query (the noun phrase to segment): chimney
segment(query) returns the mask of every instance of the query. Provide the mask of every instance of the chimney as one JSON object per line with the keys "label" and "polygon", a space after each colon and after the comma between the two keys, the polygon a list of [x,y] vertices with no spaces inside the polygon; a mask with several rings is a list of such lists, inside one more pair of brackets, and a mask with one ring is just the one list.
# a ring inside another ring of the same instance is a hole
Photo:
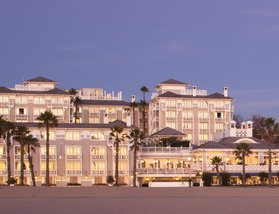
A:
{"label": "chimney", "polygon": [[193,86],[192,88],[193,96],[196,97],[197,95],[197,86]]}
{"label": "chimney", "polygon": [[134,103],[136,101],[136,97],[137,96],[133,95],[131,97],[131,103]]}
{"label": "chimney", "polygon": [[224,97],[228,97],[228,87],[224,87]]}

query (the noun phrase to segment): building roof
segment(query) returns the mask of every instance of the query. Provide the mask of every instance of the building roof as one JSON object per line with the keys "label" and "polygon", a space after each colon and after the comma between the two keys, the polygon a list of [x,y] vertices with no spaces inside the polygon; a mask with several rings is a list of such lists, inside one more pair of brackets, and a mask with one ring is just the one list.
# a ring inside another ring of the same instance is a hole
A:
{"label": "building roof", "polygon": [[[211,141],[208,142],[195,148],[196,149],[235,149],[239,142],[247,142],[252,148],[253,149],[268,149],[268,144],[263,141],[253,137],[228,137],[221,139],[219,142]],[[279,144],[273,144],[272,147],[272,149],[279,149]]]}
{"label": "building roof", "polygon": [[[103,124],[99,123],[98,124],[88,123],[58,123],[57,129],[58,128],[75,129],[80,129],[101,128],[105,128],[110,129],[116,126],[118,126],[124,128],[129,128],[126,124],[126,123],[120,120],[116,120],[107,124]],[[39,123],[31,122],[27,123],[16,123],[16,125],[22,125],[27,127],[30,128],[38,127],[39,125]]]}
{"label": "building roof", "polygon": [[25,81],[28,82],[50,82],[55,83],[56,81],[51,80],[47,78],[40,76],[35,78],[33,78]]}
{"label": "building roof", "polygon": [[169,79],[160,83],[161,84],[167,84],[182,85],[187,85],[187,83],[183,82],[173,79]]}
{"label": "building roof", "polygon": [[188,95],[183,95],[177,94],[169,91],[167,92],[166,92],[158,96],[158,97],[165,98],[203,98],[220,99],[234,99],[230,97],[225,97],[225,96],[219,93],[215,93],[207,96],[203,96],[197,95],[198,96]]}
{"label": "building roof", "polygon": [[174,129],[167,127],[165,128],[164,128],[157,132],[151,135],[152,136],[185,136],[185,134]]}
{"label": "building roof", "polygon": [[120,106],[128,106],[131,104],[125,101],[115,100],[81,100],[80,106],[81,105],[105,105]]}
{"label": "building roof", "polygon": [[52,89],[47,91],[41,91],[25,90],[13,90],[2,86],[1,88],[0,86],[0,95],[1,93],[4,94],[43,94],[60,95],[70,95],[69,93],[61,89],[57,88]]}

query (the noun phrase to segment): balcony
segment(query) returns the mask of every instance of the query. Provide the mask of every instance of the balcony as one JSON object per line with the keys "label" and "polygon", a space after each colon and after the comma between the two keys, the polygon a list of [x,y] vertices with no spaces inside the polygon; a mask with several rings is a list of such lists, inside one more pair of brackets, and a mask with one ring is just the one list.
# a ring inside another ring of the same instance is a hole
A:
{"label": "balcony", "polygon": [[[55,170],[49,170],[49,175],[52,176],[56,176],[57,175],[57,171]],[[41,172],[41,176],[45,176],[46,174],[46,170],[42,170]]]}
{"label": "balcony", "polygon": [[91,172],[91,175],[106,175],[106,170],[97,170],[93,169]]}
{"label": "balcony", "polygon": [[16,120],[28,120],[28,115],[24,114],[16,114]]}
{"label": "balcony", "polygon": [[14,102],[0,102],[0,107],[6,107],[13,108],[15,104]]}
{"label": "balcony", "polygon": [[6,154],[0,154],[0,159],[5,160],[6,160],[7,156]]}
{"label": "balcony", "polygon": [[91,158],[94,159],[106,159],[106,155],[102,154],[103,155],[91,155]]}
{"label": "balcony", "polygon": [[99,111],[98,113],[94,113],[90,112],[89,115],[91,117],[99,117],[100,115]]}
{"label": "balcony", "polygon": [[158,154],[165,155],[169,154],[174,155],[181,155],[182,153],[189,152],[189,148],[187,147],[141,147],[139,151],[139,154],[142,155],[151,155]]}
{"label": "balcony", "polygon": [[68,155],[66,157],[68,160],[72,160],[81,159],[81,155]]}
{"label": "balcony", "polygon": [[[15,154],[15,155],[14,159],[18,159],[19,160],[21,155],[19,154]],[[28,155],[26,154],[24,154],[24,159],[28,159]]]}
{"label": "balcony", "polygon": [[3,176],[7,175],[7,171],[2,169],[0,171],[0,176]]}
{"label": "balcony", "polygon": [[50,101],[47,101],[47,107],[50,108],[69,108],[69,102],[67,101],[63,103],[54,103]]}
{"label": "balcony", "polygon": [[124,160],[128,159],[128,156],[127,155],[123,155],[119,154],[119,158],[120,160]]}
{"label": "balcony", "polygon": [[[15,170],[14,172],[15,176],[20,176],[20,170]],[[30,173],[29,170],[24,170],[24,174],[25,176],[29,176]]]}
{"label": "balcony", "polygon": [[128,175],[128,171],[126,170],[120,170],[118,171],[119,175]]}
{"label": "balcony", "polygon": [[[49,159],[52,160],[56,160],[56,155],[49,155]],[[46,160],[46,155],[41,155],[41,160]]]}
{"label": "balcony", "polygon": [[189,168],[141,168],[137,170],[138,174],[184,174],[193,173],[193,171],[188,169]]}
{"label": "balcony", "polygon": [[71,176],[72,174],[72,176],[76,175],[77,176],[82,174],[81,170],[67,170],[67,175]]}
{"label": "balcony", "polygon": [[169,121],[176,121],[178,119],[175,117],[166,117],[166,120]]}

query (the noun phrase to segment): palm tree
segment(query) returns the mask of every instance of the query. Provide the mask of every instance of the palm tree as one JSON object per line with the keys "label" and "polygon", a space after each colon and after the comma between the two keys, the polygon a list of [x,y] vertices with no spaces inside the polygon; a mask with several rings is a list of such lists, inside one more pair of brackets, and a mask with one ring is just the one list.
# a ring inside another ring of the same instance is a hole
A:
{"label": "palm tree", "polygon": [[245,167],[245,157],[250,157],[248,156],[252,153],[251,148],[252,148],[248,143],[242,142],[240,143],[236,146],[236,149],[233,153],[235,154],[236,158],[242,161],[242,167],[243,169],[242,176],[243,174],[242,179],[242,184],[245,188],[246,184]]}
{"label": "palm tree", "polygon": [[23,126],[16,126],[14,132],[14,139],[19,142],[20,146],[20,185],[24,185],[24,172],[25,168],[24,157],[24,145],[26,136],[30,133],[30,131],[27,127]]}
{"label": "palm tree", "polygon": [[115,152],[115,186],[117,186],[119,185],[118,181],[119,175],[119,143],[125,140],[125,136],[123,134],[123,128],[118,126],[114,126],[111,130],[110,136],[114,138]]}
{"label": "palm tree", "polygon": [[221,182],[219,168],[222,163],[222,158],[217,156],[214,156],[211,160],[212,166],[213,164],[216,171],[218,179],[218,180],[219,186]]}
{"label": "palm tree", "polygon": [[56,116],[50,111],[45,111],[45,112],[40,114],[40,115],[35,119],[41,121],[41,123],[39,123],[39,127],[45,126],[46,128],[46,175],[45,180],[46,178],[45,185],[48,186],[49,186],[50,182],[49,184],[49,131],[50,127],[57,127],[58,125],[58,121]]}
{"label": "palm tree", "polygon": [[3,138],[6,142],[6,152],[7,170],[7,184],[10,185],[10,180],[12,176],[11,175],[11,160],[10,155],[11,141],[11,137],[12,137],[14,132],[15,126],[13,122],[5,121],[4,120],[0,123],[2,123],[2,127],[1,129],[3,132],[2,136]]}
{"label": "palm tree", "polygon": [[137,164],[136,166],[137,158],[137,152],[141,143],[144,138],[144,134],[143,131],[137,128],[133,128],[135,129],[130,130],[130,132],[128,136],[129,139],[131,139],[131,143],[134,145],[130,148],[133,149],[134,154],[133,165],[133,186],[136,187],[136,178]]}
{"label": "palm tree", "polygon": [[271,117],[266,117],[268,118],[265,118],[260,129],[260,135],[268,144],[268,175],[269,173],[268,179],[269,187],[272,187],[272,153],[271,148],[276,136],[278,136],[279,132],[279,124],[277,123],[276,123],[275,119]]}
{"label": "palm tree", "polygon": [[77,119],[78,107],[81,102],[81,98],[77,95],[78,91],[76,89],[72,88],[69,91],[69,92],[72,96],[71,97],[71,102],[74,106],[75,107],[74,118],[74,123],[78,122],[77,121]]}
{"label": "palm tree", "polygon": [[24,140],[25,140],[25,144],[27,151],[29,166],[30,171],[32,180],[33,186],[36,186],[35,177],[33,161],[31,153],[32,152],[30,151],[35,152],[36,148],[41,146],[40,145],[38,142],[39,140],[36,138],[32,136],[34,135],[29,135],[27,136],[26,136]]}
{"label": "palm tree", "polygon": [[149,90],[146,86],[142,86],[140,89],[143,94],[143,101],[142,99],[140,103],[142,107],[142,112],[143,126],[143,130],[144,134],[146,133],[145,122],[145,109],[147,102],[146,104],[145,96],[147,92],[148,94]]}

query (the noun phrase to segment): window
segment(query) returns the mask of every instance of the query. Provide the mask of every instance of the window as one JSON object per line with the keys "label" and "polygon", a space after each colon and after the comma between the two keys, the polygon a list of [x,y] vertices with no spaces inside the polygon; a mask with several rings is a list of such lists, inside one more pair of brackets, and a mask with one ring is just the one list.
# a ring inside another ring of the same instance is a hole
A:
{"label": "window", "polygon": [[[49,140],[55,140],[55,133],[53,132],[49,132]],[[41,139],[46,140],[46,132],[42,132],[41,135]]]}
{"label": "window", "polygon": [[127,155],[127,147],[122,147],[124,146],[121,147],[120,145],[119,151],[119,155]]}
{"label": "window", "polygon": [[198,103],[198,107],[201,108],[207,108],[208,106],[207,102],[203,101],[199,101]]}
{"label": "window", "polygon": [[0,108],[0,115],[8,115],[9,113],[9,109],[7,108]]}
{"label": "window", "polygon": [[176,122],[167,122],[166,125],[166,127],[173,128],[171,129],[176,129]]}
{"label": "window", "polygon": [[66,146],[66,155],[81,155],[81,147],[79,146]]}
{"label": "window", "polygon": [[89,123],[96,123],[94,124],[99,123],[100,123],[100,118],[98,117],[92,117],[94,118],[89,118]]}
{"label": "window", "polygon": [[[52,171],[56,170],[56,164],[54,160],[49,160],[49,170]],[[44,171],[46,170],[46,161],[41,161],[41,170]]]}
{"label": "window", "polygon": [[115,108],[109,107],[107,112],[110,113],[115,113]]}
{"label": "window", "polygon": [[33,100],[34,104],[45,104],[45,100],[44,97],[34,97],[34,102]]}
{"label": "window", "polygon": [[[49,155],[56,155],[56,147],[54,146],[50,146],[49,149]],[[46,146],[41,146],[40,151],[41,151],[41,155],[46,155]]]}
{"label": "window", "polygon": [[192,107],[192,102],[190,101],[183,101],[182,106],[185,107]]}
{"label": "window", "polygon": [[192,123],[183,123],[183,129],[192,129]]}
{"label": "window", "polygon": [[105,136],[104,133],[100,132],[91,132],[91,139],[94,140],[105,140]]}
{"label": "window", "polygon": [[216,112],[215,114],[215,118],[218,119],[223,119],[224,117],[224,113],[220,112]]}
{"label": "window", "polygon": [[92,170],[105,170],[105,162],[98,161],[94,161],[93,163],[92,161]]}
{"label": "window", "polygon": [[66,134],[66,140],[80,140],[80,132],[76,131],[67,131]]}
{"label": "window", "polygon": [[100,111],[99,107],[90,107],[89,110],[90,113],[100,113]]}
{"label": "window", "polygon": [[172,118],[176,118],[176,111],[166,111],[166,117],[167,119]]}
{"label": "window", "polygon": [[193,112],[190,112],[186,111],[188,112],[184,111],[182,113],[182,117],[185,118],[193,118]]}
{"label": "window", "polygon": [[215,107],[219,108],[223,108],[225,105],[225,103],[223,102],[215,102]]}
{"label": "window", "polygon": [[209,118],[209,116],[208,112],[199,112],[198,114],[199,118],[203,118],[204,119]]}
{"label": "window", "polygon": [[68,159],[67,163],[66,168],[67,166],[67,170],[74,171],[81,171],[81,162],[79,161],[75,161],[73,160],[69,161]]}
{"label": "window", "polygon": [[190,141],[192,140],[192,134],[186,134],[186,139]]}
{"label": "window", "polygon": [[169,106],[176,106],[176,101],[174,100],[167,100],[166,105]]}
{"label": "window", "polygon": [[0,171],[6,171],[6,162],[4,161],[0,161]]}
{"label": "window", "polygon": [[208,128],[208,123],[199,123],[199,129],[203,130],[207,130]]}
{"label": "window", "polygon": [[106,155],[106,148],[104,147],[92,147],[91,150],[91,155]]}
{"label": "window", "polygon": [[224,128],[224,124],[222,123],[216,123],[215,125],[215,129],[218,130],[223,130]]}
{"label": "window", "polygon": [[42,113],[44,113],[46,109],[44,108],[34,108],[34,115],[38,116]]}
{"label": "window", "polygon": [[64,110],[62,109],[52,109],[53,114],[57,116],[63,116],[64,114]]}
{"label": "window", "polygon": [[16,97],[16,103],[22,104],[26,104],[27,102],[27,97],[25,96],[19,96],[21,97]]}
{"label": "window", "polygon": [[202,141],[208,141],[208,134],[199,134],[199,140]]}
{"label": "window", "polygon": [[9,100],[8,96],[0,96],[0,103],[8,103],[9,101]]}
{"label": "window", "polygon": [[64,102],[64,101],[63,97],[53,97],[52,99],[52,103],[63,104]]}
{"label": "window", "polygon": [[25,109],[24,108],[21,108],[17,109],[17,114],[20,115],[25,115],[26,113]]}
{"label": "window", "polygon": [[0,149],[0,155],[2,155],[6,154],[6,150],[4,146],[1,146]]}

